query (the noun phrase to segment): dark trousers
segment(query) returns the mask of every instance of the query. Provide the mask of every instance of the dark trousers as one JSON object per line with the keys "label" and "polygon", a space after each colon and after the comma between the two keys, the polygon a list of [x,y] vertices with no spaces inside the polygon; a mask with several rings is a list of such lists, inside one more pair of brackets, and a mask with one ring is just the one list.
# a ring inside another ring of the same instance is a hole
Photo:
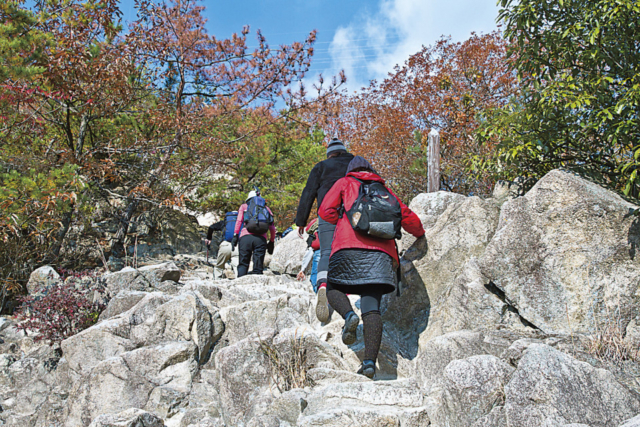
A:
{"label": "dark trousers", "polygon": [[262,236],[248,234],[240,238],[239,243],[239,254],[238,277],[241,277],[247,274],[250,262],[253,255],[253,269],[251,274],[262,274],[263,272],[264,259],[267,248],[267,240]]}
{"label": "dark trousers", "polygon": [[327,281],[329,262],[331,253],[333,237],[336,226],[319,218],[318,227],[318,235],[320,246],[320,259],[318,263],[317,286],[318,288],[323,282],[326,286]]}

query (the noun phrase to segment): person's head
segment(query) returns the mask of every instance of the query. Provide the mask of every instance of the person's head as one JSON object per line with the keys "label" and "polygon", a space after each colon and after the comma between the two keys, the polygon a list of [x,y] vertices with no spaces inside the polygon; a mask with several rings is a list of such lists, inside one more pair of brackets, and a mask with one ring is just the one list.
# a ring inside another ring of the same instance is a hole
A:
{"label": "person's head", "polygon": [[326,151],[327,158],[337,156],[342,153],[346,153],[347,151],[342,141],[340,141],[337,137],[333,137],[329,143],[327,147],[327,153]]}
{"label": "person's head", "polygon": [[259,194],[254,190],[251,190],[248,194],[246,200],[247,201],[254,197],[255,197]]}
{"label": "person's head", "polygon": [[350,162],[347,168],[347,174],[351,172],[361,172],[361,171],[377,173],[372,167],[370,163],[365,159],[361,156],[355,156]]}

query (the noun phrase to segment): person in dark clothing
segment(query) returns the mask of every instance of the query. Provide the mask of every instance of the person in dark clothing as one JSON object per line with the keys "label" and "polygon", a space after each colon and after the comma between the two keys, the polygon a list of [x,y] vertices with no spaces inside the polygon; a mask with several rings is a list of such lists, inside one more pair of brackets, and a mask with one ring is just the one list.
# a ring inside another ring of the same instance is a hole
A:
{"label": "person in dark clothing", "polygon": [[[264,265],[265,252],[273,253],[276,233],[276,229],[273,223],[269,225],[269,242],[267,242],[267,233],[260,235],[249,232],[243,225],[245,213],[248,208],[248,202],[254,197],[258,195],[254,190],[249,193],[245,203],[241,205],[236,222],[232,243],[232,250],[239,242],[239,255],[238,278],[247,274],[250,262],[253,261],[253,269],[251,274],[263,274]],[[266,208],[273,218],[271,210]]]}
{"label": "person in dark clothing", "polygon": [[[317,207],[321,205],[325,196],[336,182],[345,176],[349,162],[353,159],[353,155],[347,152],[346,147],[338,138],[334,137],[329,143],[327,149],[327,159],[316,164],[310,173],[300,199],[295,222],[298,227],[298,235],[302,238],[313,204],[317,199]],[[318,237],[320,244],[320,259],[318,263],[316,317],[322,322],[328,322],[330,315],[326,294],[327,274],[335,225],[319,218]]]}
{"label": "person in dark clothing", "polygon": [[[385,240],[360,233],[352,228],[347,215],[340,215],[342,206],[346,212],[352,207],[359,193],[361,182],[381,182],[384,186],[384,181],[364,158],[357,156],[349,163],[346,177],[339,180],[325,196],[318,213],[323,220],[336,225],[328,271],[327,296],[330,306],[345,319],[342,336],[343,343],[350,345],[356,341],[356,332],[360,319],[353,310],[346,293],[361,295],[361,308],[363,323],[365,350],[363,364],[358,372],[370,378],[375,375],[375,365],[380,346],[382,334],[382,321],[380,311],[380,304],[382,295],[396,291],[399,261],[395,240]],[[425,233],[420,218],[389,190],[392,196],[396,198],[401,208],[402,216],[401,225],[404,230],[422,239]]]}
{"label": "person in dark clothing", "polygon": [[[225,226],[225,222],[226,221],[222,220],[217,222],[210,225],[208,229],[207,238],[205,241],[207,245],[210,244],[213,239],[213,233],[223,231]],[[224,240],[224,234],[220,234],[220,241]]]}

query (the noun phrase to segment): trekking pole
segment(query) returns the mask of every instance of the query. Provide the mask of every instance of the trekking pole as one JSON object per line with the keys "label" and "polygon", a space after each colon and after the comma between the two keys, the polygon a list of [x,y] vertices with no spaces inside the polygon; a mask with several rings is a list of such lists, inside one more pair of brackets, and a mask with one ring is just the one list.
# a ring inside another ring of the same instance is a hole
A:
{"label": "trekking pole", "polygon": [[209,246],[207,243],[206,248],[207,248],[206,253],[206,263],[209,264],[208,260],[209,254]]}

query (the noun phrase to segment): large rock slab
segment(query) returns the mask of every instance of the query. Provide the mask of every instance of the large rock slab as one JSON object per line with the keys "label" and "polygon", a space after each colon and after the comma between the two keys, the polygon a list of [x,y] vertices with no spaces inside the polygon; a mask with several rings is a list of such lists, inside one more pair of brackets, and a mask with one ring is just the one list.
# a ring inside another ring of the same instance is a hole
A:
{"label": "large rock slab", "polygon": [[492,292],[492,288],[486,285],[488,281],[482,274],[475,257],[469,260],[461,274],[456,278],[452,284],[437,300],[432,302],[429,314],[429,321],[425,332],[421,334],[421,339],[426,340],[452,332],[464,330],[481,330],[507,328],[511,330],[532,331],[530,327],[525,324],[515,309]]}
{"label": "large rock slab", "polygon": [[436,385],[432,387],[427,399],[431,426],[436,427],[465,427],[470,426],[488,416],[494,407],[504,405],[504,387],[509,381],[514,368],[494,356],[488,355],[482,355],[460,360],[454,360],[448,364]]}
{"label": "large rock slab", "polygon": [[87,425],[100,414],[117,414],[129,408],[138,408],[145,409],[161,418],[173,416],[181,405],[186,405],[191,382],[197,371],[197,349],[192,342],[175,342],[150,348],[143,348],[124,353],[120,356],[107,359],[94,366],[89,373],[76,381],[69,397],[68,406],[68,414],[65,426],[72,427]]}
{"label": "large rock slab", "polygon": [[100,315],[99,320],[105,320],[114,317],[129,310],[145,297],[149,293],[142,291],[132,291],[122,290],[112,297],[104,311]]}
{"label": "large rock slab", "polygon": [[596,325],[613,316],[622,320],[623,325],[640,314],[640,258],[636,252],[640,241],[640,224],[633,213],[639,208],[624,200],[616,194],[593,183],[567,172],[554,170],[542,178],[525,196],[509,201],[503,205],[497,232],[479,260],[483,275],[500,289],[510,304],[516,308],[522,317],[547,333],[569,333],[593,331]]}
{"label": "large rock slab", "polygon": [[586,424],[592,427],[616,426],[640,412],[640,401],[636,395],[617,382],[609,371],[597,369],[586,363],[578,361],[566,354],[542,344],[532,344],[525,351],[511,380],[505,387],[506,402],[505,407],[510,427],[557,426],[574,423]]}
{"label": "large rock slab", "polygon": [[231,344],[240,341],[257,332],[265,328],[271,328],[277,331],[288,328],[293,328],[308,323],[308,316],[306,319],[298,312],[288,306],[287,294],[265,300],[250,301],[237,305],[223,308],[220,312],[221,318],[225,325],[225,340]]}
{"label": "large rock slab", "polygon": [[415,378],[418,384],[427,392],[441,379],[446,367],[453,361],[479,355],[492,355],[498,357],[518,338],[506,333],[492,332],[468,331],[464,330],[450,333],[428,340],[421,340],[418,356],[412,361],[399,366],[399,376]]}
{"label": "large rock slab", "polygon": [[288,234],[278,242],[271,257],[269,268],[274,272],[282,274],[287,274],[296,275],[300,270],[303,258],[307,248],[306,239],[306,233],[304,239],[301,239],[295,231]]}
{"label": "large rock slab", "polygon": [[137,348],[172,341],[192,341],[197,347],[197,359],[204,363],[214,342],[223,334],[224,326],[219,320],[219,315],[215,307],[206,305],[195,293],[191,292],[172,297],[157,292],[150,293],[129,310],[117,316],[99,323],[63,341],[61,347],[71,370],[78,374],[85,374],[102,361]]}
{"label": "large rock slab", "polygon": [[415,427],[429,425],[429,418],[425,407],[423,394],[414,382],[409,380],[397,380],[378,382],[348,382],[332,384],[316,387],[303,398],[306,404],[303,415],[298,420],[298,426],[340,426],[349,425],[361,427],[376,426],[402,426]]}
{"label": "large rock slab", "polygon": [[172,261],[146,266],[136,269],[132,267],[125,267],[119,271],[105,274],[102,278],[105,284],[108,293],[113,296],[117,295],[121,291],[143,291],[150,292],[158,289],[161,285],[163,281],[170,281],[177,282],[181,276],[181,271]]}
{"label": "large rock slab", "polygon": [[241,425],[260,413],[265,412],[272,399],[270,392],[271,376],[268,359],[261,347],[271,344],[273,332],[265,331],[258,337],[251,337],[224,348],[215,355],[215,363],[217,370],[217,381],[223,418],[227,425]]}
{"label": "large rock slab", "polygon": [[[461,203],[466,197],[460,194],[456,193],[441,191],[430,193],[421,193],[412,199],[408,206],[420,219],[425,230],[427,230],[434,226],[438,219],[450,205]],[[401,252],[411,246],[415,240],[413,236],[403,230],[402,238],[398,248]]]}
{"label": "large rock slab", "polygon": [[[427,326],[431,302],[439,299],[463,271],[466,264],[471,258],[480,256],[491,239],[498,224],[499,210],[494,204],[476,197],[469,197],[450,203],[445,211],[439,217],[434,225],[425,232],[426,240],[420,239],[409,248],[401,261],[403,280],[405,286],[400,297],[391,296],[387,298],[386,310],[383,314],[385,326],[396,330],[398,334],[402,334],[407,342],[414,341],[413,350],[409,349],[410,357],[415,356],[415,339]],[[416,245],[427,247],[413,253]]]}

